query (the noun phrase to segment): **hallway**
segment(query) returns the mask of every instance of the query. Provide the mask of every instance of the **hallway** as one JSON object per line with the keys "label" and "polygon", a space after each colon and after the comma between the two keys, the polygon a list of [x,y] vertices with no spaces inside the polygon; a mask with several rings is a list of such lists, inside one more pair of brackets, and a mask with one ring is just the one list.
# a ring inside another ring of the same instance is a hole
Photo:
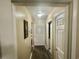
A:
{"label": "hallway", "polygon": [[79,1],[77,0],[0,0],[0,59],[79,59],[79,51],[78,53],[79,47],[79,35],[79,20],[78,13],[79,15],[78,9],[79,11]]}
{"label": "hallway", "polygon": [[[18,4],[13,3],[12,6],[12,11],[14,26],[15,30],[14,28],[15,33],[16,43],[17,58],[19,59],[64,59],[65,55],[68,55],[64,52],[68,49],[64,47],[67,47],[67,42],[65,42],[69,39],[64,38],[68,35],[64,32],[67,32],[68,29],[65,28],[69,26],[66,26],[66,24],[68,19],[65,19],[69,16],[67,15],[68,11],[66,10],[68,10],[67,6],[48,6],[50,5],[46,6],[44,5],[40,6],[42,5],[38,6],[37,5],[31,6],[22,6],[17,3]],[[32,56],[31,54],[32,52]],[[30,57],[31,55],[31,58]]]}
{"label": "hallway", "polygon": [[[68,26],[69,25],[65,25],[69,22],[66,22],[69,20],[65,18],[68,18],[68,6],[53,6],[47,5],[49,6],[43,5],[38,5],[40,6],[35,5],[31,6],[27,6],[23,5],[25,6],[20,5],[17,3],[15,4],[14,2],[12,5],[12,13],[13,17],[11,18],[13,18],[14,26],[15,30],[14,28],[15,35],[16,41],[15,39],[16,44],[16,48],[17,58],[20,59],[30,59],[30,55],[31,57],[31,59],[64,59],[65,55],[66,55],[68,54],[64,51],[67,51],[67,47],[69,47],[67,45],[68,39],[66,38],[68,34],[67,35],[68,29],[67,30]],[[32,57],[31,55],[32,52]]]}
{"label": "hallway", "polygon": [[35,46],[32,51],[33,51],[32,54],[32,58],[30,59],[51,59],[51,55],[49,51],[48,52],[44,46]]}
{"label": "hallway", "polygon": [[[36,58],[43,59],[53,59],[55,58],[54,54],[57,53],[57,55],[56,55],[58,59],[63,59],[65,55],[65,50],[68,49],[63,47],[68,45],[66,45],[67,42],[64,43],[65,40],[67,40],[67,39],[63,39],[63,38],[67,37],[63,35],[65,35],[65,31],[64,31],[66,26],[65,25],[66,21],[65,23],[65,17],[68,17],[66,16],[65,16],[67,11],[67,8],[63,6],[59,7],[47,6],[21,6],[13,5],[13,14],[16,16],[14,20],[15,20],[16,24],[15,22],[16,26],[16,32],[17,36],[16,34],[17,40],[16,38],[17,42],[17,48],[18,46],[17,51],[18,59],[27,59],[25,58],[29,59],[31,55],[31,58],[32,59],[38,59]],[[57,51],[55,50],[53,49],[57,49]],[[32,57],[31,54],[31,52],[32,53]],[[60,32],[57,32],[58,31]]]}

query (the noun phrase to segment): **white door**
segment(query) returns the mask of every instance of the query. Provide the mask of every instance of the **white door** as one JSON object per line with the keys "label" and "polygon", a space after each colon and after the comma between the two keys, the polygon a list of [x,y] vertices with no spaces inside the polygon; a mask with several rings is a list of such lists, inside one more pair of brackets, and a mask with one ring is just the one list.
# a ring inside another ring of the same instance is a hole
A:
{"label": "white door", "polygon": [[64,12],[61,13],[60,13],[56,16],[55,21],[56,19],[56,59],[64,59],[64,50],[65,42],[64,44],[65,38],[65,25],[64,27],[65,24],[64,19],[65,21],[64,16]]}

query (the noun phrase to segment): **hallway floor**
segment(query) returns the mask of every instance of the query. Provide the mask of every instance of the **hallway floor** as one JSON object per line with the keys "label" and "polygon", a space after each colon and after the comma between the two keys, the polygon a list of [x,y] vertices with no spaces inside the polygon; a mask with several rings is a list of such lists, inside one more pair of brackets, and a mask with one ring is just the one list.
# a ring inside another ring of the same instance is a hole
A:
{"label": "hallway floor", "polygon": [[35,46],[32,53],[32,59],[51,59],[51,55],[49,51],[48,52],[44,46]]}

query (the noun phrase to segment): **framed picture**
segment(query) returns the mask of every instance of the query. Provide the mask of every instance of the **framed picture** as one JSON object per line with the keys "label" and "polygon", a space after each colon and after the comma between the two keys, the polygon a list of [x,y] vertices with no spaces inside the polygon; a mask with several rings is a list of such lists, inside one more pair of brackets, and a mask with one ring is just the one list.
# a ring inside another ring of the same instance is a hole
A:
{"label": "framed picture", "polygon": [[24,39],[28,37],[28,21],[24,20]]}

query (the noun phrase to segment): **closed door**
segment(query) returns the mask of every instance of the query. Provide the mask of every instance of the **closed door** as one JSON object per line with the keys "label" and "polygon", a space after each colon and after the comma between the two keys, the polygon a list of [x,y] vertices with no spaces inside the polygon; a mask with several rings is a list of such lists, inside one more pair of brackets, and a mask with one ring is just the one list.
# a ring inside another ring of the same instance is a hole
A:
{"label": "closed door", "polygon": [[56,59],[64,59],[64,55],[65,51],[64,52],[65,41],[64,43],[65,39],[65,24],[64,19],[65,21],[64,16],[64,12],[61,13],[56,16]]}

